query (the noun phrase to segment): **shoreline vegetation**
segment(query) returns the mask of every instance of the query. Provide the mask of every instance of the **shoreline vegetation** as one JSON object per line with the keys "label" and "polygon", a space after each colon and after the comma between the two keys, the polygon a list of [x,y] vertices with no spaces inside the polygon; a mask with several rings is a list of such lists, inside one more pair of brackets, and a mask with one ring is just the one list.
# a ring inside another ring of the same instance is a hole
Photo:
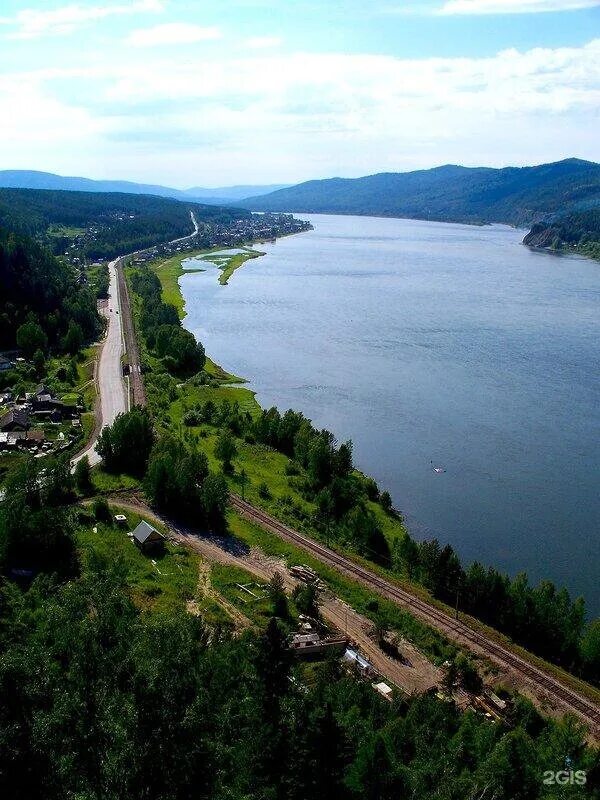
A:
{"label": "shoreline vegetation", "polygon": [[[294,464],[283,454],[236,437],[236,469],[226,477],[230,488],[239,493],[245,489],[246,499],[270,512],[289,524],[298,526],[299,520],[306,519],[313,536],[315,525],[309,520],[314,512],[300,492],[295,490],[294,478],[287,477]],[[243,381],[207,359],[206,371],[215,379],[212,386],[196,385],[193,379],[185,384],[185,390],[169,403],[163,405],[163,422],[184,432],[184,437],[193,437],[208,455],[211,468],[218,468],[218,459],[211,455],[218,445],[219,435],[213,428],[214,422],[205,426],[206,419],[191,419],[197,410],[211,405],[236,408],[253,419],[271,415],[260,407],[253,391],[235,384]],[[528,657],[531,662],[541,665],[573,688],[598,702],[600,694],[593,684],[586,683],[581,676],[563,669],[560,664],[551,663],[533,647],[525,649],[519,642],[500,628],[461,609],[461,615],[475,629],[483,632],[510,646],[514,651]],[[368,501],[369,510],[373,512],[389,545],[393,561],[396,547],[399,552],[407,541],[413,543],[400,517],[391,510],[384,511],[380,500]],[[374,563],[372,558],[365,559],[342,543],[342,551],[386,575],[448,613],[454,613],[449,601],[412,579],[410,574],[400,575]],[[164,264],[149,265],[160,279],[164,292],[165,284],[177,269],[177,263],[170,264],[170,276],[164,269]],[[431,648],[426,645],[423,649],[429,657],[440,657],[439,641]],[[280,554],[286,552],[284,543],[271,543],[270,548]],[[177,277],[175,283],[179,297],[177,301],[180,308],[185,305]],[[454,554],[446,565],[451,571],[457,567]],[[378,615],[363,607],[362,611],[376,621]],[[354,471],[361,481],[375,483],[370,478]],[[252,479],[242,487],[239,479],[241,474]],[[417,637],[423,647],[425,637],[421,634]],[[180,264],[182,259],[171,260]],[[406,553],[400,558],[406,561]]]}

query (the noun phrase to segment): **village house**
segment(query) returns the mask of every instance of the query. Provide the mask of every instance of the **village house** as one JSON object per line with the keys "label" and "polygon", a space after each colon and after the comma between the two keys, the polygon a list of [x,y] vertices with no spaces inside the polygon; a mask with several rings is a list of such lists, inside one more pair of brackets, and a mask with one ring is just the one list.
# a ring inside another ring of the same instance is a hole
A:
{"label": "village house", "polygon": [[143,553],[147,554],[154,553],[159,553],[164,549],[165,537],[151,525],[144,521],[141,521],[132,533],[133,540]]}
{"label": "village house", "polygon": [[66,409],[64,403],[53,396],[48,388],[43,384],[38,386],[35,392],[29,399],[32,409],[32,413],[36,416],[47,418],[53,422],[60,422],[65,417]]}
{"label": "village house", "polygon": [[27,411],[15,408],[10,410],[0,418],[0,431],[6,432],[27,431],[30,426],[30,422],[29,415]]}

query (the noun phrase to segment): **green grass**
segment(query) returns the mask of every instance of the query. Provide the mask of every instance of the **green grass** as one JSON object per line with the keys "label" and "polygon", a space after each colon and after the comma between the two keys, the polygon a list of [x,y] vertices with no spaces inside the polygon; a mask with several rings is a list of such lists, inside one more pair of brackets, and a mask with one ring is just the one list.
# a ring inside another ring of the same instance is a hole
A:
{"label": "green grass", "polygon": [[101,466],[97,466],[92,469],[91,474],[93,486],[97,493],[106,494],[122,489],[137,489],[140,485],[140,481],[134,477],[124,473],[116,474],[105,471]]}
{"label": "green grass", "polygon": [[185,302],[179,286],[179,278],[184,274],[190,272],[200,272],[204,269],[196,269],[184,270],[182,266],[182,261],[196,256],[207,251],[196,251],[198,252],[185,253],[174,256],[164,261],[152,264],[152,268],[158,276],[162,286],[162,298],[164,302],[175,306],[181,319],[185,318]]}
{"label": "green grass", "polygon": [[336,571],[328,567],[299,547],[287,542],[257,526],[230,510],[228,516],[228,522],[230,533],[250,547],[257,547],[268,555],[284,557],[289,565],[304,564],[312,567],[335,595],[346,602],[358,612],[373,620],[378,619],[382,620],[388,629],[396,631],[410,641],[436,663],[440,663],[457,653],[457,648],[434,630],[416,619],[393,603],[378,596],[378,610],[374,612],[371,605],[374,598],[374,593]]}
{"label": "green grass", "polygon": [[228,372],[222,367],[207,356],[204,369],[206,373],[223,384],[238,384],[245,383],[246,379],[240,377]]}
{"label": "green grass", "polygon": [[222,271],[219,277],[219,283],[222,285],[226,285],[234,272],[242,266],[246,261],[265,255],[265,253],[257,251],[252,251],[248,250],[246,253],[238,254],[230,256],[222,265],[218,264]]}
{"label": "green grass", "polygon": [[128,523],[125,527],[96,524],[97,532],[93,532],[94,523],[80,527],[77,533],[77,540],[85,565],[86,555],[93,551],[109,560],[121,560],[126,569],[126,579],[132,598],[139,607],[145,610],[164,611],[184,608],[187,601],[195,597],[198,580],[199,557],[187,548],[167,542],[164,554],[159,557],[154,557],[157,565],[153,564],[151,558],[143,554],[127,535],[138,523],[142,517],[115,507],[111,510],[115,513],[125,513]]}
{"label": "green grass", "polygon": [[85,228],[81,228],[70,226],[66,226],[58,224],[53,224],[48,227],[46,231],[47,235],[51,237],[64,237],[72,239],[81,234],[85,233]]}
{"label": "green grass", "polygon": [[256,416],[260,411],[260,407],[255,398],[255,392],[240,386],[227,386],[211,387],[206,385],[202,386],[196,386],[189,384],[185,384],[182,389],[182,395],[170,405],[169,416],[176,425],[182,423],[183,417],[187,411],[210,400],[218,404],[226,400],[231,404],[238,402],[241,411],[247,411]]}
{"label": "green grass", "polygon": [[[249,572],[234,565],[224,565],[216,563],[211,566],[211,578],[214,589],[245,616],[255,625],[260,628],[264,628],[273,615],[272,602],[266,593],[266,589],[257,587],[257,579]],[[256,600],[239,588],[237,584],[254,584],[250,588],[258,596]]]}

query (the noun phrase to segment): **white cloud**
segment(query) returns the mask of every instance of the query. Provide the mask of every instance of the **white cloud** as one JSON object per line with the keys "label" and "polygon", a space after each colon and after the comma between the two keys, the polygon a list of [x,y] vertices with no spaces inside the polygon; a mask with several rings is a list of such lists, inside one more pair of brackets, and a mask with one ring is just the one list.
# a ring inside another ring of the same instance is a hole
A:
{"label": "white cloud", "polygon": [[447,0],[442,7],[435,12],[440,15],[470,15],[535,13],[578,10],[600,6],[600,0]]}
{"label": "white cloud", "polygon": [[[112,173],[171,183],[203,182],[189,178],[276,181],[335,174],[355,175],[384,170],[405,169],[447,162],[475,164],[537,163],[571,155],[598,159],[597,127],[600,98],[600,38],[580,47],[501,51],[492,57],[403,59],[390,56],[299,53],[258,53],[241,58],[218,52],[209,58],[199,52],[178,60],[150,51],[142,61],[137,53],[122,60],[102,60],[79,67],[6,75],[0,82],[0,117],[11,120],[11,126],[0,126],[0,149],[5,163],[25,165],[28,157],[38,159],[30,168],[44,168],[42,153],[62,154],[64,171],[84,171],[74,154],[84,150],[110,165]],[[20,94],[14,87],[26,87],[27,115],[20,107]],[[25,146],[32,136],[39,136],[44,146]],[[57,156],[47,163],[57,170]]]}
{"label": "white cloud", "polygon": [[282,43],[281,37],[275,36],[262,36],[258,37],[252,37],[246,41],[246,46],[255,50],[272,48],[280,46]]}
{"label": "white cloud", "polygon": [[33,39],[45,36],[64,35],[72,33],[89,23],[97,22],[111,16],[118,16],[142,13],[156,13],[164,10],[164,3],[160,0],[137,0],[128,4],[112,5],[97,5],[93,6],[77,4],[72,4],[48,10],[28,9],[21,10],[12,18],[4,18],[1,23],[16,28],[9,34],[9,38],[20,39]]}
{"label": "white cloud", "polygon": [[151,47],[163,45],[184,44],[220,39],[222,34],[217,27],[203,27],[199,25],[188,23],[168,23],[134,31],[126,39],[127,44],[136,47]]}

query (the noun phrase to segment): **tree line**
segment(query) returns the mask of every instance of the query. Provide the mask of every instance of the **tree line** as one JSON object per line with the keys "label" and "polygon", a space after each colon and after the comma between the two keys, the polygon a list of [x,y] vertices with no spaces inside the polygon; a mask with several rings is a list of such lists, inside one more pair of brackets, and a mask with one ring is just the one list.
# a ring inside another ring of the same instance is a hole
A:
{"label": "tree line", "polygon": [[[288,481],[316,506],[316,517],[310,520],[296,519],[296,524],[307,524],[318,531],[327,540],[349,547],[365,557],[425,586],[433,596],[474,616],[506,634],[529,650],[595,683],[600,684],[600,620],[586,621],[584,599],[572,599],[566,589],[558,589],[549,580],[532,587],[524,573],[511,578],[494,568],[475,563],[465,567],[452,547],[435,540],[417,542],[407,533],[394,540],[391,548],[368,501],[378,502],[386,513],[394,515],[388,492],[380,492],[374,480],[357,473],[353,468],[351,442],[337,444],[331,431],[318,430],[299,412],[288,410],[283,415],[275,408],[264,410],[257,417],[241,412],[238,406],[224,401],[218,405],[210,400],[186,412],[184,423],[188,425],[211,424],[250,443],[257,442],[272,447],[292,459],[287,468]],[[227,462],[234,458],[229,447]]]}
{"label": "tree line", "polygon": [[203,347],[190,332],[183,328],[175,306],[163,302],[161,284],[157,276],[147,266],[133,271],[131,277],[131,285],[134,292],[141,297],[143,302],[139,320],[139,327],[149,349],[162,359],[163,364],[167,371],[179,376],[188,377],[201,371],[205,363],[205,353]]}
{"label": "tree line", "polygon": [[[191,232],[190,210],[193,210],[198,221],[210,224],[227,224],[235,220],[249,218],[250,212],[243,210],[204,205],[148,195],[29,189],[0,189],[0,225],[34,238],[58,254],[62,254],[68,245],[76,241],[78,254],[91,259],[111,258],[183,236]],[[73,235],[69,234],[55,235],[54,226],[84,230],[85,234]]]}
{"label": "tree line", "polygon": [[155,507],[182,521],[208,525],[212,531],[222,531],[225,526],[225,516],[228,504],[228,490],[224,475],[210,472],[206,455],[191,447],[180,438],[169,434],[156,437],[148,410],[135,407],[129,411],[118,415],[113,424],[103,428],[98,440],[97,449],[107,470],[118,473],[124,472],[142,478],[145,494]]}
{"label": "tree line", "polygon": [[51,349],[75,354],[84,342],[94,340],[99,335],[101,324],[96,308],[96,300],[93,294],[87,287],[79,285],[74,270],[59,261],[31,239],[0,229],[0,285],[2,289],[0,296],[0,347],[8,349],[19,347],[27,358],[32,358],[37,350],[45,354]]}
{"label": "tree line", "polygon": [[[0,504],[0,568],[9,576],[11,564],[35,565],[36,579],[1,579],[0,588],[0,795],[20,800],[62,800],[66,797],[107,800],[135,797],[157,800],[318,800],[322,798],[460,800],[469,797],[520,800],[592,797],[600,779],[598,753],[586,746],[583,728],[570,717],[559,722],[542,719],[528,702],[518,698],[504,722],[493,722],[472,711],[463,713],[431,692],[417,698],[397,698],[391,705],[377,696],[369,684],[346,672],[335,658],[307,668],[292,659],[285,626],[277,619],[280,590],[273,580],[273,615],[262,632],[249,631],[240,637],[180,610],[158,613],[140,610],[130,598],[125,563],[76,548],[76,526],[94,524],[93,513],[72,507],[72,481],[67,461],[43,467],[32,459],[12,474],[9,492]],[[544,786],[543,774],[566,769],[585,775],[586,784]],[[312,609],[310,596],[296,598],[304,610]],[[106,504],[97,503],[96,518],[108,512]]]}

